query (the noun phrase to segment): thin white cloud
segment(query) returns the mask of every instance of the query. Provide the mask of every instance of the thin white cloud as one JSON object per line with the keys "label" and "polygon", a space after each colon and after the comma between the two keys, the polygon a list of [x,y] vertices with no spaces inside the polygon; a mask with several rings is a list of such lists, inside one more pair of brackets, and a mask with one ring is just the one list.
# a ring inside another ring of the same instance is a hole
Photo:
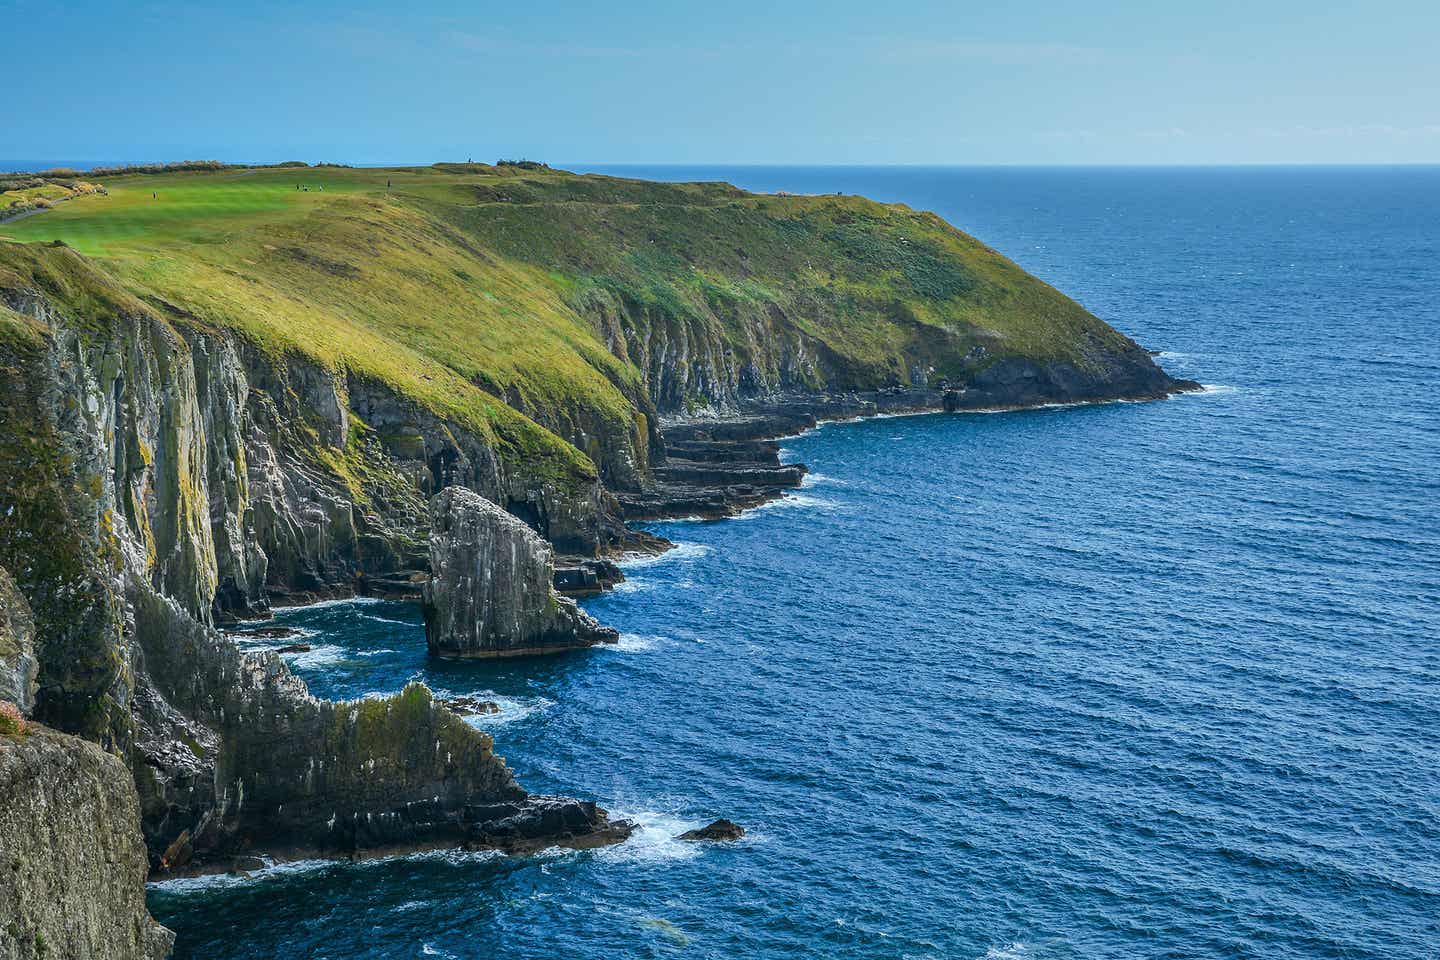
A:
{"label": "thin white cloud", "polygon": [[449,42],[456,47],[476,52],[522,54],[571,58],[631,59],[651,56],[654,51],[636,47],[597,45],[570,43],[540,43],[520,41],[498,34],[488,34],[456,31],[448,35]]}
{"label": "thin white cloud", "polygon": [[963,39],[951,40],[913,39],[883,41],[877,48],[889,57],[911,59],[942,59],[954,61],[969,61],[1001,66],[1092,65],[1111,59],[1111,53],[1104,49],[1060,42],[1040,41],[1004,41]]}
{"label": "thin white cloud", "polygon": [[1299,126],[1263,128],[1252,132],[1255,136],[1270,139],[1321,138],[1326,139],[1377,139],[1408,140],[1440,138],[1440,123],[1412,125],[1370,124],[1327,126]]}

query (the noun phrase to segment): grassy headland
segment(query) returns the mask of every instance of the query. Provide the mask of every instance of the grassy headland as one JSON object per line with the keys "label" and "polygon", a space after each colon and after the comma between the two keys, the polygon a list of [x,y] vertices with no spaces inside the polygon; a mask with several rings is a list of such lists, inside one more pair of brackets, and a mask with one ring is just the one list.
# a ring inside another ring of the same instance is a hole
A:
{"label": "grassy headland", "polygon": [[[849,196],[756,195],[719,183],[662,184],[512,165],[443,164],[415,168],[273,167],[113,174],[92,178],[105,193],[75,194],[40,214],[0,226],[0,238],[27,244],[59,241],[89,260],[121,290],[175,321],[230,329],[272,355],[299,354],[332,369],[381,382],[401,396],[470,426],[509,456],[551,462],[556,476],[590,476],[617,438],[642,451],[653,411],[724,399],[701,377],[662,387],[661,364],[697,364],[696,344],[773,383],[778,379],[815,387],[858,388],[910,383],[917,368],[941,376],[966,376],[1011,356],[1083,367],[1097,354],[1126,348],[1128,341],[1075,303],[935,215]],[[0,271],[58,280],[78,271],[69,256],[0,242]],[[779,357],[782,339],[811,362]],[[670,349],[677,331],[684,331],[685,350]]]}

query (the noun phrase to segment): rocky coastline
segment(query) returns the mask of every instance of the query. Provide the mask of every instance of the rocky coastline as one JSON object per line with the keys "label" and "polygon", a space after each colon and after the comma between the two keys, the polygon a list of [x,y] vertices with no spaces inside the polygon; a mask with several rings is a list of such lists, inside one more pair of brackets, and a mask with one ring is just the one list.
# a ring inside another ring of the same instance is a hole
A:
{"label": "rocky coastline", "polygon": [[[876,257],[838,265],[864,271],[873,299],[840,306],[816,294],[764,305],[721,297],[698,307],[676,295],[648,301],[612,278],[563,304],[566,337],[585,339],[579,355],[551,352],[587,386],[540,381],[552,393],[495,382],[472,358],[421,358],[398,372],[369,356],[335,355],[258,335],[255,326],[124,275],[59,243],[0,243],[0,701],[0,794],[15,811],[51,810],[46,769],[68,784],[83,771],[100,847],[111,851],[111,877],[74,943],[127,943],[88,956],[163,955],[170,941],[144,915],[142,880],[311,856],[353,859],[446,847],[523,851],[622,842],[634,828],[588,800],[531,795],[517,782],[490,738],[417,683],[390,697],[335,702],[317,699],[274,652],[242,652],[224,629],[266,619],[276,607],[366,594],[421,603],[429,652],[438,657],[518,656],[566,651],[618,639],[573,602],[623,580],[616,557],[667,550],[668,542],[631,525],[666,517],[725,518],[801,486],[805,465],[780,463],[780,440],[827,421],[882,415],[1159,398],[1197,386],[1168,378],[1136,344],[942,223],[855,200],[815,200],[795,214],[820,218],[807,235],[821,252],[864,233]],[[1042,351],[997,329],[912,322],[907,302],[950,303],[978,291],[1003,306],[1017,289],[1065,320],[1043,323]],[[501,257],[508,233],[479,238],[501,253],[481,253],[442,230],[426,239],[458,265],[429,279],[447,285]],[[26,816],[0,817],[0,848],[23,851],[24,865],[44,856]],[[316,286],[362,281],[363,274],[312,256],[286,262]],[[65,930],[63,906],[26,913],[30,947]],[[797,221],[758,206],[746,225],[789,238]],[[882,353],[856,352],[843,322],[886,332]],[[750,200],[738,190],[696,206],[728,218]],[[757,263],[716,249],[717,262],[743,280]],[[53,860],[53,888],[83,889]],[[578,205],[568,195],[545,215],[561,221]],[[832,326],[810,326],[810,313],[830,303]],[[788,239],[771,249],[779,271],[792,248]],[[532,283],[551,275],[525,266],[514,274]],[[619,218],[632,207],[596,202]]]}
{"label": "rocky coastline", "polygon": [[809,468],[805,464],[780,462],[780,440],[811,430],[822,424],[875,417],[933,413],[973,413],[1107,402],[1156,400],[1203,389],[1198,383],[1161,376],[1102,390],[1091,385],[1075,392],[1035,395],[1025,376],[1017,378],[1007,390],[992,382],[974,390],[942,383],[931,389],[894,388],[840,393],[786,394],[749,401],[736,410],[662,419],[659,426],[664,452],[653,468],[653,481],[637,491],[616,494],[627,522],[679,518],[722,519],[769,502],[802,485]]}

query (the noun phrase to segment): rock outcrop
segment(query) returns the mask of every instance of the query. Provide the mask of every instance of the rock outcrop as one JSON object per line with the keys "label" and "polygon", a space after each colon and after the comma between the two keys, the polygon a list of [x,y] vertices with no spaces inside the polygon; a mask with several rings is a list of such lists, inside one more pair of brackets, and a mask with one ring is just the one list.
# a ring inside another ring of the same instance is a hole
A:
{"label": "rock outcrop", "polygon": [[[264,615],[271,604],[371,592],[412,598],[422,582],[428,643],[441,656],[497,656],[546,652],[618,639],[554,590],[593,592],[621,578],[604,554],[666,544],[625,528],[623,516],[724,515],[797,486],[805,468],[779,463],[776,438],[830,419],[880,412],[1157,397],[1179,389],[1132,341],[934,215],[847,198],[769,198],[718,185],[664,185],[536,171],[473,182],[466,168],[448,213],[386,193],[345,192],[304,224],[269,222],[220,246],[174,239],[157,271],[124,257],[97,264],[61,242],[0,243],[0,569],[0,700],[92,747],[47,733],[0,746],[3,777],[30,785],[0,795],[0,850],[42,854],[36,836],[53,838],[51,861],[35,866],[54,902],[28,903],[13,956],[36,954],[55,921],[60,956],[146,956],[163,947],[134,890],[145,870],[199,870],[262,852],[351,856],[448,844],[522,849],[615,842],[630,830],[590,802],[527,795],[483,734],[416,685],[395,696],[339,704],[316,699],[274,654],[242,654],[215,626]],[[37,828],[13,846],[10,839],[27,811]]]}
{"label": "rock outcrop", "polygon": [[[555,800],[532,805],[485,735],[435,703],[422,686],[392,697],[343,704],[317,700],[274,654],[244,655],[211,624],[223,614],[261,611],[271,594],[349,593],[362,570],[425,565],[426,490],[470,482],[511,503],[506,491],[524,491],[532,517],[573,534],[596,494],[569,495],[505,471],[485,439],[411,411],[420,440],[400,458],[352,413],[360,394],[371,423],[404,416],[407,404],[300,360],[261,356],[244,342],[134,300],[68,250],[2,249],[31,274],[17,280],[0,269],[0,559],[33,614],[38,683],[33,714],[46,724],[93,741],[130,764],[130,806],[154,871],[198,868],[248,850],[355,856],[373,850],[481,842],[494,833],[487,808],[515,804],[500,820],[533,814],[526,842],[543,843]],[[625,834],[596,808],[579,804],[552,840],[572,843],[581,832],[612,840]],[[24,605],[6,603],[6,624],[22,623]],[[429,445],[455,452],[430,469]]]}
{"label": "rock outcrop", "polygon": [[169,955],[173,935],[149,916],[145,903],[144,884],[148,868],[146,849],[139,830],[132,775],[123,763],[94,744],[32,724],[22,737],[0,736],[0,956],[8,960],[42,960],[46,958],[86,958],[90,960],[158,960]]}
{"label": "rock outcrop", "polygon": [[553,549],[520,520],[466,488],[449,487],[434,498],[431,505],[430,560],[431,579],[424,588],[424,613],[429,650],[434,654],[452,657],[494,657],[545,653],[618,640],[618,632],[602,627],[571,600],[554,591]]}
{"label": "rock outcrop", "polygon": [[745,834],[744,828],[730,820],[721,818],[701,828],[690,830],[678,835],[676,839],[689,842],[712,841],[734,841],[742,838]]}
{"label": "rock outcrop", "polygon": [[4,568],[0,568],[0,700],[14,704],[22,714],[29,714],[34,706],[38,668],[34,645],[34,622],[28,603]]}

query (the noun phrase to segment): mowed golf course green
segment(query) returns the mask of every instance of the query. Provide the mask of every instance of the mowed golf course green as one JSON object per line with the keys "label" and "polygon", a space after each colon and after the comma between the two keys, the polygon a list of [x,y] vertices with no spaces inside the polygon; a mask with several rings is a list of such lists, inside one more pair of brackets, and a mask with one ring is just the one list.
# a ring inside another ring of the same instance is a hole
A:
{"label": "mowed golf course green", "polygon": [[[825,353],[835,387],[906,382],[919,356],[941,376],[1010,355],[1084,363],[1087,349],[1124,339],[1072,301],[932,214],[847,196],[756,195],[724,184],[666,184],[563,172],[533,165],[440,164],[413,168],[273,167],[91,177],[107,193],[79,196],[0,227],[0,287],[41,286],[75,314],[125,303],[179,322],[232,330],[271,355],[300,354],[335,370],[380,381],[401,395],[483,433],[504,455],[542,464],[560,481],[594,476],[604,437],[631,439],[610,448],[643,449],[649,403],[645,380],[652,345],[701,344],[744,364],[776,364],[778,339],[802,337]],[[672,362],[702,362],[688,353]]]}

